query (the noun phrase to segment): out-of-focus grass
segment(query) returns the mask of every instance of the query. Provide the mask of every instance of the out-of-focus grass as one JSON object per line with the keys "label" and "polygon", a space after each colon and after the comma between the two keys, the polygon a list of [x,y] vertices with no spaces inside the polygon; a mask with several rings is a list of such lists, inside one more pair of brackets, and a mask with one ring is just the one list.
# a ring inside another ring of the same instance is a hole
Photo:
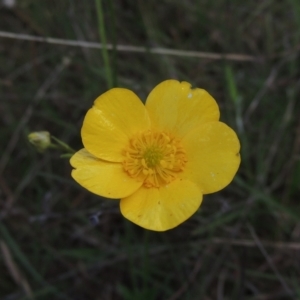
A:
{"label": "out-of-focus grass", "polygon": [[[300,299],[299,285],[300,269],[300,207],[299,200],[300,164],[299,160],[300,146],[299,62],[300,22],[299,4],[296,0],[284,1],[176,1],[149,1],[102,1],[106,38],[108,43],[198,51],[247,54],[258,58],[255,62],[226,60],[200,59],[143,53],[108,52],[108,57],[99,50],[82,47],[71,47],[0,38],[1,103],[0,220],[2,250],[0,258],[0,299],[30,299],[31,294],[37,299],[128,299],[133,300],[171,299]],[[148,232],[126,221],[120,214],[117,202],[102,199],[85,191],[71,179],[69,161],[60,159],[58,152],[36,153],[25,140],[30,131],[47,130],[77,149],[81,148],[80,132],[83,116],[96,97],[107,89],[108,81],[132,89],[143,99],[156,84],[169,77],[191,82],[195,86],[205,88],[215,97],[220,105],[222,119],[238,132],[242,145],[242,165],[233,183],[221,192],[206,196],[199,212],[179,227],[164,233]],[[11,9],[0,7],[0,30],[75,40],[100,41],[102,23],[98,22],[96,1],[40,1],[26,0]],[[108,71],[105,62],[110,62]]]}

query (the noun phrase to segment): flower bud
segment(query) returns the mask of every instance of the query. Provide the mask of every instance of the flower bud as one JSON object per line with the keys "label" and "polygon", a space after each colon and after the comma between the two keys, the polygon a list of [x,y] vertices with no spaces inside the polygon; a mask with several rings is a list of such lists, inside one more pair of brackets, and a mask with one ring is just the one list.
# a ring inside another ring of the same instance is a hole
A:
{"label": "flower bud", "polygon": [[37,151],[42,153],[43,152],[48,148],[49,148],[51,144],[50,133],[46,131],[41,131],[37,132],[33,132],[28,135],[28,139],[31,144],[37,149]]}

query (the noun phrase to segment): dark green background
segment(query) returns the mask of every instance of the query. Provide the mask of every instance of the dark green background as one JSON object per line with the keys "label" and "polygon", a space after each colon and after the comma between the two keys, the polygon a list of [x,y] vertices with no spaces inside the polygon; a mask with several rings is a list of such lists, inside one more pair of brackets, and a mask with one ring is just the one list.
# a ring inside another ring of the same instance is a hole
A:
{"label": "dark green background", "polygon": [[[107,300],[114,299],[143,300],[210,299],[227,300],[254,299],[300,299],[299,279],[300,275],[300,195],[299,191],[300,171],[300,113],[299,94],[300,4],[298,0],[239,1],[211,0],[191,1],[140,1],[103,1],[102,5],[107,43],[114,45],[128,45],[145,47],[142,53],[108,51],[112,85],[132,89],[144,100],[153,87],[162,80],[173,78],[187,81],[210,92],[220,105],[221,119],[235,129],[241,141],[242,165],[232,184],[220,192],[206,196],[200,209],[195,215],[179,227],[164,233],[150,232],[131,224],[120,215],[118,201],[106,200],[91,194],[74,182],[70,176],[71,168],[67,159],[60,159],[60,151],[48,151],[43,154],[37,153],[27,142],[26,136],[30,131],[47,130],[76,149],[81,149],[80,130],[83,118],[96,97],[108,89],[108,75],[101,50],[84,47],[75,47],[0,37],[0,190],[0,298],[6,300],[30,299],[31,293],[36,299]],[[101,42],[96,1],[54,1],[20,0],[14,8],[0,7],[0,30],[29,35],[95,42]],[[153,47],[205,52],[210,53],[251,55],[252,61],[234,56],[229,59],[194,58],[150,53]],[[92,216],[98,216],[98,223],[91,222]]]}

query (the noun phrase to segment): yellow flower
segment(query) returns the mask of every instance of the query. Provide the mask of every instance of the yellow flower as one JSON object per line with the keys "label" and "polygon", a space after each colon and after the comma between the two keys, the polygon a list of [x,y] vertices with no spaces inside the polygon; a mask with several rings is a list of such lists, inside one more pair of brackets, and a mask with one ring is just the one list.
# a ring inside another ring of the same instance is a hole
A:
{"label": "yellow flower", "polygon": [[93,193],[109,198],[120,199],[120,209],[124,217],[142,227],[157,231],[164,231],[175,227],[187,219],[196,212],[202,201],[202,195],[219,191],[231,182],[240,164],[240,143],[234,131],[219,120],[219,109],[215,100],[204,89],[191,89],[190,83],[173,80],[166,80],[155,87],[149,95],[144,106],[136,95],[130,90],[121,88],[114,88],[101,95],[95,100],[94,105],[86,114],[81,132],[83,144],[85,148],[77,152],[71,159],[70,163],[75,168],[72,172],[72,177],[85,188]]}

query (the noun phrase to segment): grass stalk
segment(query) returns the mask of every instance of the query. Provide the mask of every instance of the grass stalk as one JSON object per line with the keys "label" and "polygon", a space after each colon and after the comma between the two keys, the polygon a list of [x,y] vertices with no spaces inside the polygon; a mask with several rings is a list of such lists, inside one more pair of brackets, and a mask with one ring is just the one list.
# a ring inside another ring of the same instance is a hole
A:
{"label": "grass stalk", "polygon": [[113,75],[110,63],[107,46],[106,47],[107,43],[106,35],[104,18],[102,2],[101,0],[95,0],[98,20],[98,28],[101,41],[103,46],[102,49],[102,55],[104,63],[107,85],[109,89],[113,87]]}

